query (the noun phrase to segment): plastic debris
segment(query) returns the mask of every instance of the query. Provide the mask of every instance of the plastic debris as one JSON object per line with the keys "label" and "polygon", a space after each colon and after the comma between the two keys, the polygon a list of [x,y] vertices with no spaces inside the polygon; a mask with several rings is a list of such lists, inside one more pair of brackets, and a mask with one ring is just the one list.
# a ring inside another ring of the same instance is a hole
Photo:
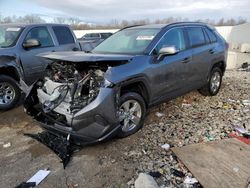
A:
{"label": "plastic debris", "polygon": [[198,180],[196,178],[192,178],[188,176],[187,176],[184,181],[185,184],[193,184],[198,183]]}
{"label": "plastic debris", "polygon": [[149,175],[155,178],[158,178],[162,176],[162,175],[159,171],[155,171],[153,172],[149,172]]}
{"label": "plastic debris", "polygon": [[170,145],[169,144],[165,144],[160,147],[166,150],[169,150],[170,149]]}
{"label": "plastic debris", "polygon": [[37,140],[38,141],[43,144],[47,146],[49,148],[55,153],[56,153],[58,157],[62,160],[63,166],[65,169],[67,165],[68,164],[73,153],[75,151],[79,149],[79,146],[78,146],[71,144],[68,138],[62,136],[58,136],[50,133],[46,131],[36,134],[23,134]]}
{"label": "plastic debris", "polygon": [[181,178],[185,177],[185,174],[182,172],[178,170],[171,168],[170,170],[172,174],[178,177],[182,177]]}
{"label": "plastic debris", "polygon": [[157,112],[154,114],[158,117],[163,117],[165,114],[158,112]]}
{"label": "plastic debris", "polygon": [[250,100],[242,100],[243,105],[248,106],[250,106]]}
{"label": "plastic debris", "polygon": [[11,146],[11,143],[9,142],[5,144],[4,143],[3,148],[7,148]]}
{"label": "plastic debris", "polygon": [[235,129],[238,133],[243,134],[247,132],[243,127],[236,127]]}

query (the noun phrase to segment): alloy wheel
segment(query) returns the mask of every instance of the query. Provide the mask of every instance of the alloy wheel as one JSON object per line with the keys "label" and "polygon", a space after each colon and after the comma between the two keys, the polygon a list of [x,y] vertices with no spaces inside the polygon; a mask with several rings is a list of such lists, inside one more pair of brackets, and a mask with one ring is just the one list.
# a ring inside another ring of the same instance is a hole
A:
{"label": "alloy wheel", "polygon": [[122,127],[122,131],[124,132],[128,132],[132,130],[137,126],[138,126],[141,120],[142,116],[142,108],[139,102],[135,100],[128,100],[121,104],[119,112],[120,112],[120,122]]}

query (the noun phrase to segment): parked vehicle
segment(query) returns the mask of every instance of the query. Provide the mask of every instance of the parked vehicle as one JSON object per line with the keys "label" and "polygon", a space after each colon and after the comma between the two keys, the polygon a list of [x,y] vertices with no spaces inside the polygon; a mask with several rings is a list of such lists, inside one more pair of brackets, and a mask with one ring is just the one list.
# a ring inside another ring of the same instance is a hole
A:
{"label": "parked vehicle", "polygon": [[21,93],[19,86],[20,80],[24,80],[29,86],[40,77],[42,77],[49,61],[35,55],[45,52],[68,51],[76,51],[81,50],[81,47],[70,27],[68,25],[54,24],[37,24],[25,25],[9,24],[7,25],[0,25],[0,110],[6,110],[14,107],[19,100]]}
{"label": "parked vehicle", "polygon": [[84,49],[84,51],[87,51],[88,52],[92,50],[98,45],[106,39],[112,35],[112,33],[86,33],[83,37],[78,40],[81,41],[81,44]]}
{"label": "parked vehicle", "polygon": [[35,84],[28,96],[25,105],[26,112],[39,122],[42,127],[56,134],[71,135],[72,140],[77,143],[91,143],[103,140],[115,134],[121,137],[126,137],[136,132],[142,127],[146,114],[147,109],[152,106],[177,97],[193,90],[198,89],[203,95],[214,96],[219,92],[223,75],[226,69],[226,63],[225,59],[227,48],[225,41],[213,28],[201,23],[176,23],[167,25],[152,25],[138,26],[126,28],[116,33],[104,41],[89,53],[75,52],[63,52],[44,54],[43,57],[53,61],[48,67],[46,76]]}
{"label": "parked vehicle", "polygon": [[111,36],[113,34],[109,32],[106,33],[87,33],[81,38],[78,40],[99,40],[103,39],[104,40]]}

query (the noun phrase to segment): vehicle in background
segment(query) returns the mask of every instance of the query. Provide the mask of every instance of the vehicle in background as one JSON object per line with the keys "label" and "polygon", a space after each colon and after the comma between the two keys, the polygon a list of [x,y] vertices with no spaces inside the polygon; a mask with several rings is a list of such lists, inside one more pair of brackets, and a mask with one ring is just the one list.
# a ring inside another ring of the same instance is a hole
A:
{"label": "vehicle in background", "polygon": [[104,140],[115,134],[121,137],[126,137],[136,132],[142,127],[146,114],[147,109],[152,106],[177,97],[196,89],[206,96],[214,96],[219,92],[226,67],[226,59],[227,45],[225,41],[213,28],[201,23],[187,23],[183,22],[164,25],[150,25],[129,27],[119,31],[101,43],[89,53],[69,52],[62,52],[43,54],[44,58],[53,61],[48,67],[45,77],[36,83],[28,95],[24,104],[27,113],[40,123],[42,127],[54,133],[64,135],[80,144],[92,143]]}
{"label": "vehicle in background", "polygon": [[80,44],[70,27],[68,25],[56,24],[8,24],[6,25],[0,25],[0,110],[6,110],[14,107],[19,100],[21,94],[20,81],[23,80],[28,85],[30,85],[38,79],[43,76],[45,68],[47,67],[49,61],[36,55],[45,52],[72,51],[78,51],[82,49]]}
{"label": "vehicle in background", "polygon": [[95,40],[99,40],[103,39],[104,40],[111,36],[113,34],[109,32],[105,33],[87,33],[81,38],[78,40],[88,40],[86,41]]}
{"label": "vehicle in background", "polygon": [[112,33],[108,32],[106,33],[87,33],[82,37],[78,39],[81,43],[81,45],[84,50],[84,51],[89,52],[102,42],[106,39],[112,35]]}

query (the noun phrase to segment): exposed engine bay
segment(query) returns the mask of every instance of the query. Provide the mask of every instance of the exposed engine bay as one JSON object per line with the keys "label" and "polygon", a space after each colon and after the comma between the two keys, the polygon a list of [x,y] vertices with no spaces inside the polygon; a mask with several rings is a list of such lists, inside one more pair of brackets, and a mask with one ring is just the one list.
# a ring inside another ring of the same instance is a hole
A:
{"label": "exposed engine bay", "polygon": [[58,61],[51,64],[48,68],[44,80],[37,83],[39,86],[37,90],[38,97],[39,101],[42,106],[44,112],[48,114],[51,110],[61,114],[73,114],[77,112],[93,101],[97,96],[102,85],[104,81],[104,74],[109,67],[108,65],[102,67],[94,65],[82,65],[69,62]]}

